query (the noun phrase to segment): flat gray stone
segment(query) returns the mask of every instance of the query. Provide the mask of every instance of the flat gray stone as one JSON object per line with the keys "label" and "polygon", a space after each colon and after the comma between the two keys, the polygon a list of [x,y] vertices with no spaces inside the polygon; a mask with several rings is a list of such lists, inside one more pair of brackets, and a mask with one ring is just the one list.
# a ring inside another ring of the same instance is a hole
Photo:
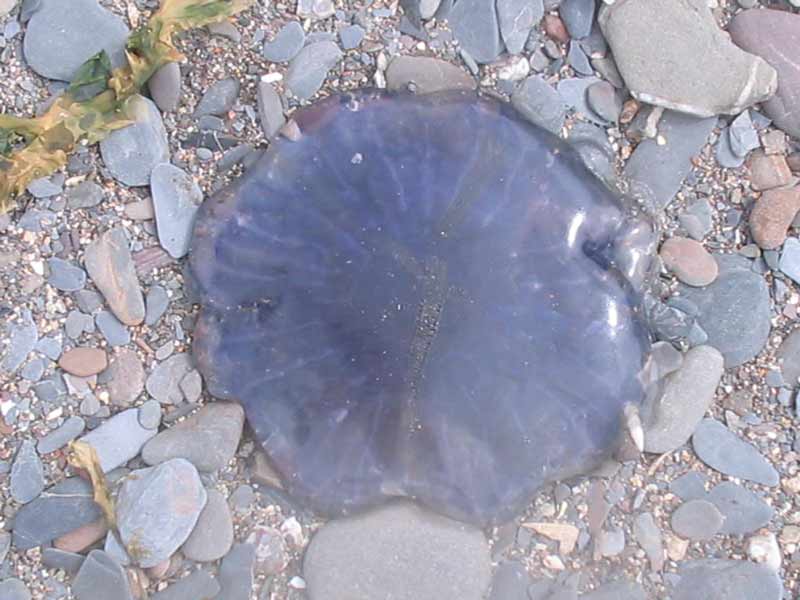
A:
{"label": "flat gray stone", "polygon": [[95,285],[99,289],[115,316],[126,325],[138,325],[144,320],[145,312],[144,301],[132,257],[124,230],[119,227],[106,232],[87,246],[84,256],[85,267]]}
{"label": "flat gray stone", "polygon": [[500,563],[496,569],[492,579],[491,592],[487,600],[529,600],[527,591],[532,579],[522,563],[514,560],[509,560]]}
{"label": "flat gray stone", "polygon": [[511,100],[512,104],[520,113],[525,118],[531,122],[558,135],[564,125],[567,110],[567,106],[558,92],[540,76],[531,76],[524,81],[512,95]]}
{"label": "flat gray stone", "polygon": [[183,170],[168,163],[161,163],[154,168],[151,175],[151,189],[159,242],[162,247],[174,258],[181,258],[188,253],[196,213],[203,198],[203,193],[194,178]]}
{"label": "flat gray stone", "polygon": [[114,347],[127,345],[131,340],[130,333],[126,327],[122,324],[118,318],[108,311],[100,311],[95,317],[95,321],[98,328],[105,339],[110,346]]}
{"label": "flat gray stone", "polygon": [[69,188],[66,193],[67,204],[70,209],[80,209],[91,208],[100,204],[103,200],[105,195],[102,187],[92,181],[83,181],[73,187]]}
{"label": "flat gray stone", "polygon": [[190,416],[172,427],[161,432],[143,448],[142,457],[147,464],[154,465],[178,457],[184,458],[196,466],[200,471],[209,472],[217,471],[227,465],[236,452],[242,433],[244,421],[244,412],[239,404],[217,401],[206,405]]}
{"label": "flat gray stone", "polygon": [[722,473],[734,477],[744,479],[772,487],[778,485],[779,481],[778,473],[770,463],[754,446],[743,440],[718,421],[709,418],[703,420],[696,430],[692,438],[693,447],[698,457],[709,466]]}
{"label": "flat gray stone", "polygon": [[184,353],[178,353],[157,364],[147,379],[145,386],[148,394],[162,404],[178,404],[182,402],[183,396],[180,386],[180,382],[184,375],[192,369],[191,357]]}
{"label": "flat gray stone", "polygon": [[645,451],[653,453],[665,453],[673,451],[687,442],[713,401],[717,387],[724,371],[724,360],[719,351],[710,346],[697,346],[688,351],[679,370],[666,377],[661,396],[655,405],[651,422],[645,424]]}
{"label": "flat gray stone", "polygon": [[83,555],[58,549],[53,547],[43,548],[41,556],[42,564],[48,568],[58,570],[63,570],[70,575],[75,575],[80,569],[85,559]]}
{"label": "flat gray stone", "polygon": [[445,599],[478,600],[483,598],[490,584],[491,561],[488,543],[480,530],[434,514],[407,502],[396,502],[353,517],[330,521],[316,533],[307,549],[303,566],[309,600],[371,600],[378,597],[390,597],[397,600],[441,600]]}
{"label": "flat gray stone", "polygon": [[164,65],[155,72],[148,82],[148,88],[153,100],[160,111],[165,112],[170,112],[175,110],[180,102],[181,94],[181,76],[179,64],[175,61]]}
{"label": "flat gray stone", "polygon": [[779,575],[764,566],[747,561],[716,559],[693,560],[682,564],[678,572],[680,580],[672,592],[671,600],[781,600],[783,596],[783,587]]}
{"label": "flat gray stone", "polygon": [[152,101],[142,96],[132,96],[127,102],[125,110],[128,118],[135,122],[131,125],[111,132],[100,144],[101,154],[108,170],[115,179],[128,186],[144,186],[149,184],[151,172],[158,164],[169,161],[169,149],[166,131],[159,110]]}
{"label": "flat gray stone", "polygon": [[497,59],[503,50],[503,43],[501,39],[497,13],[494,0],[461,0],[453,6],[448,18],[449,24],[455,38],[459,43],[460,47],[468,53],[477,63],[489,63]]}
{"label": "flat gray stone", "polygon": [[104,422],[98,427],[83,437],[81,441],[88,443],[96,450],[101,467],[106,473],[124,464],[136,456],[147,441],[156,435],[157,431],[143,427],[139,423],[137,407],[119,413]]}
{"label": "flat gray stone", "polygon": [[37,447],[39,454],[47,454],[59,450],[78,437],[85,430],[85,423],[84,419],[78,416],[70,416],[62,425],[47,434],[38,441]]}
{"label": "flat gray stone", "polygon": [[15,516],[13,524],[13,544],[17,549],[22,551],[51,542],[56,538],[96,521],[102,517],[102,511],[93,499],[93,491],[90,483],[78,477],[71,477],[46,490],[36,499],[21,507]]}
{"label": "flat gray stone", "polygon": [[730,368],[744,363],[759,354],[767,342],[771,326],[770,321],[771,315],[769,289],[765,278],[751,269],[751,261],[742,256],[714,254],[719,267],[719,274],[714,282],[703,288],[680,285],[680,295],[698,308],[697,322],[709,337],[707,343],[720,351],[725,359],[725,367]]}
{"label": "flat gray stone", "polygon": [[199,562],[210,562],[220,559],[228,553],[233,543],[234,536],[232,516],[225,496],[215,489],[209,489],[207,493],[207,501],[191,534],[182,547],[182,551],[186,558]]}
{"label": "flat gray stone", "polygon": [[598,20],[614,56],[619,70],[632,95],[640,101],[702,117],[709,117],[721,114],[735,114],[772,96],[777,89],[777,75],[775,70],[761,58],[743,51],[731,42],[730,37],[718,25],[707,3],[702,0],[664,0],[657,2],[646,0],[629,0],[604,6]]}
{"label": "flat gray stone", "polygon": [[35,179],[28,184],[27,191],[36,198],[48,198],[60,194],[63,190],[64,177],[60,173],[50,177],[43,177]]}
{"label": "flat gray stone", "polygon": [[43,465],[36,451],[36,444],[31,440],[24,440],[17,450],[12,466],[10,476],[10,492],[13,499],[21,504],[25,504],[36,498],[43,491],[45,482]]}
{"label": "flat gray stone", "polygon": [[10,375],[19,369],[36,346],[38,339],[38,330],[29,310],[24,308],[21,312],[21,319],[11,324],[7,324],[5,331],[8,341],[3,358],[0,362],[0,371]]}
{"label": "flat gray stone", "polygon": [[724,518],[715,505],[705,500],[698,499],[682,503],[671,515],[671,524],[673,531],[682,537],[694,541],[702,541],[711,539],[720,530]]}
{"label": "flat gray stone", "polygon": [[221,589],[215,600],[250,600],[254,577],[255,549],[253,544],[239,544],[235,545],[223,560],[218,575],[218,579]]}
{"label": "flat gray stone", "polygon": [[596,7],[595,0],[564,0],[559,7],[559,14],[571,38],[576,39],[581,39],[589,36],[594,18],[595,9]]}
{"label": "flat gray stone", "polygon": [[793,237],[788,237],[784,243],[779,262],[779,269],[791,279],[797,283],[800,282],[800,239]]}
{"label": "flat gray stone", "polygon": [[182,459],[174,459],[158,466],[134,471],[125,478],[119,493],[116,506],[117,523],[120,539],[132,559],[142,568],[152,567],[169,558],[187,539],[194,528],[207,499],[206,491],[203,487],[198,473],[194,466]]}
{"label": "flat gray stone", "polygon": [[293,95],[301,100],[306,100],[312,97],[321,87],[329,72],[339,61],[343,55],[337,44],[331,41],[321,41],[306,45],[291,62],[285,81],[287,87]]}
{"label": "flat gray stone", "polygon": [[36,351],[53,361],[57,361],[62,352],[63,342],[61,335],[57,334],[52,336],[41,338],[37,343],[35,347]]}
{"label": "flat gray stone", "polygon": [[656,139],[645,139],[636,148],[625,166],[624,174],[632,183],[637,192],[645,194],[648,199],[652,199],[655,208],[662,209],[670,203],[680,188],[692,168],[691,159],[700,153],[716,123],[716,118],[708,118],[702,119],[672,111],[665,111],[659,122],[658,133],[667,142],[661,146]]}
{"label": "flat gray stone", "polygon": [[689,471],[671,482],[669,487],[670,491],[685,501],[706,498],[707,493],[705,487],[708,478],[703,473],[696,471]]}
{"label": "flat gray stone", "polygon": [[202,570],[197,570],[160,591],[151,596],[151,600],[212,600],[217,597],[221,589],[216,579],[206,571]]}
{"label": "flat gray stone", "polygon": [[30,600],[31,596],[29,591],[25,585],[21,580],[15,578],[11,578],[0,581],[0,598],[3,600]]}
{"label": "flat gray stone", "polygon": [[262,54],[268,61],[277,63],[288,62],[294,58],[300,51],[303,47],[305,42],[305,33],[301,24],[296,21],[290,21],[283,26],[277,33],[272,41],[265,42],[263,47]]}
{"label": "flat gray stone", "polygon": [[652,569],[658,572],[663,568],[664,558],[663,538],[662,533],[651,513],[646,512],[638,515],[634,521],[633,530],[635,539],[643,549],[647,555]]}
{"label": "flat gray stone", "polygon": [[578,113],[597,125],[607,126],[611,123],[593,110],[588,101],[588,91],[590,87],[603,81],[596,77],[581,77],[579,78],[569,78],[563,79],[558,82],[557,89],[563,100],[567,105]]}
{"label": "flat gray stone", "polygon": [[85,286],[86,280],[86,274],[84,270],[71,262],[55,257],[48,259],[48,265],[50,273],[48,277],[48,282],[60,291],[73,292],[81,289]]}
{"label": "flat gray stone", "polygon": [[238,80],[233,78],[227,78],[218,81],[211,85],[199,102],[193,115],[197,118],[207,115],[223,115],[229,111],[233,106],[239,94],[240,85]]}
{"label": "flat gray stone", "polygon": [[386,71],[387,89],[392,90],[405,90],[413,88],[414,92],[420,94],[426,94],[446,90],[472,90],[476,88],[476,84],[473,78],[462,69],[450,63],[436,58],[428,57],[396,56],[390,63]]}
{"label": "flat gray stone", "polygon": [[41,0],[40,6],[33,14],[28,24],[23,45],[25,60],[32,69],[44,77],[70,81],[84,62],[101,50],[105,50],[111,59],[113,66],[118,67],[125,63],[124,48],[129,31],[122,19],[99,5],[96,0]]}
{"label": "flat gray stone", "polygon": [[532,28],[540,22],[544,14],[544,7],[543,0],[497,0],[497,11],[501,35],[509,54],[520,54],[523,50]]}
{"label": "flat gray stone", "polygon": [[11,533],[4,531],[0,531],[0,566],[2,566],[7,556],[10,549],[11,543]]}
{"label": "flat gray stone", "polygon": [[138,419],[141,426],[147,429],[157,430],[161,422],[162,413],[160,404],[154,400],[148,400],[139,407]]}
{"label": "flat gray stone", "polygon": [[357,24],[353,24],[345,27],[339,30],[339,37],[342,48],[346,50],[351,50],[357,48],[363,40],[366,34],[366,32],[364,28]]}
{"label": "flat gray stone", "polygon": [[767,525],[774,515],[774,509],[765,502],[760,496],[733,482],[725,481],[717,485],[708,493],[707,500],[715,505],[719,511],[724,517],[724,521],[719,532],[723,534],[743,535],[750,534]]}
{"label": "flat gray stone", "polygon": [[145,299],[146,308],[145,321],[145,325],[152,326],[156,324],[167,310],[169,303],[169,297],[167,292],[162,286],[156,285],[152,285],[148,290]]}
{"label": "flat gray stone", "polygon": [[122,566],[102,550],[93,550],[84,561],[72,584],[72,591],[78,600],[133,600],[127,575]]}
{"label": "flat gray stone", "polygon": [[795,329],[784,339],[778,349],[776,356],[781,367],[783,378],[787,385],[793,388],[797,387],[800,382],[800,329]]}
{"label": "flat gray stone", "polygon": [[280,96],[271,83],[263,81],[259,81],[257,91],[258,112],[261,124],[262,130],[266,139],[271,141],[285,123],[287,122],[283,112],[283,105]]}

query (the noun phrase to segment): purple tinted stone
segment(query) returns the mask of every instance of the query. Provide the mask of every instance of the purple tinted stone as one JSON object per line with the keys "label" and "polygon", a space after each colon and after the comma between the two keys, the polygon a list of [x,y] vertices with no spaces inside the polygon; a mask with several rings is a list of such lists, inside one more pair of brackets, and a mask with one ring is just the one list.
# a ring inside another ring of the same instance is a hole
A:
{"label": "purple tinted stone", "polygon": [[243,179],[204,203],[199,214],[189,262],[203,304],[195,335],[195,357],[213,396],[241,401],[250,424],[292,494],[324,514],[344,514],[395,496],[409,496],[447,515],[479,523],[497,522],[520,512],[543,483],[590,470],[613,451],[621,437],[624,404],[640,405],[644,395],[639,376],[648,356],[649,343],[640,314],[640,298],[614,259],[631,241],[622,238],[630,223],[619,199],[591,174],[575,151],[553,135],[524,121],[511,107],[464,91],[415,96],[366,91],[327,98],[294,116],[302,134],[297,141],[278,139]]}

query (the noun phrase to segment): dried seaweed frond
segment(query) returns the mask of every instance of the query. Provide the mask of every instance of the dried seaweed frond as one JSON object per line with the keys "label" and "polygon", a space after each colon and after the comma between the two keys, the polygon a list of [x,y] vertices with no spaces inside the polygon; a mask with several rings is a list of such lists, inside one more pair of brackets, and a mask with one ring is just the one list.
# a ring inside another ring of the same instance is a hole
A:
{"label": "dried seaweed frond", "polygon": [[75,468],[81,469],[88,474],[92,482],[94,502],[100,506],[107,524],[111,529],[115,528],[116,524],[114,507],[105,477],[96,451],[91,445],[85,442],[75,441],[69,444],[68,460],[70,465]]}
{"label": "dried seaweed frond", "polygon": [[69,155],[80,142],[94,143],[106,137],[110,131],[130,125],[125,109],[128,99],[137,94],[152,75],[163,65],[184,59],[173,44],[173,34],[221,21],[249,7],[253,0],[163,0],[159,9],[146,24],[131,34],[126,45],[127,65],[114,70],[105,51],[98,53],[83,64],[68,88],[41,117],[29,119],[0,114],[0,214],[10,209],[14,198],[22,193],[31,181],[50,174],[66,164]]}

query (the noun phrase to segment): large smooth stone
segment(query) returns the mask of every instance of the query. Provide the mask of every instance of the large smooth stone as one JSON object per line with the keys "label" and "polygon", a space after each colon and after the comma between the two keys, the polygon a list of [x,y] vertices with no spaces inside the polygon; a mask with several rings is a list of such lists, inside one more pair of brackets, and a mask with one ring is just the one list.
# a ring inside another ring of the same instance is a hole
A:
{"label": "large smooth stone", "polygon": [[622,436],[623,406],[641,404],[644,394],[639,376],[650,347],[639,311],[640,299],[614,262],[642,250],[627,237],[631,227],[617,199],[584,165],[578,153],[555,136],[528,123],[509,106],[462,91],[420,96],[364,92],[328,98],[294,117],[302,134],[297,142],[279,138],[243,180],[204,203],[199,213],[189,262],[203,308],[195,332],[194,354],[212,395],[242,402],[249,423],[293,494],[324,513],[341,514],[396,496],[411,496],[445,514],[482,523],[506,518],[520,511],[543,483],[594,468],[614,450]]}

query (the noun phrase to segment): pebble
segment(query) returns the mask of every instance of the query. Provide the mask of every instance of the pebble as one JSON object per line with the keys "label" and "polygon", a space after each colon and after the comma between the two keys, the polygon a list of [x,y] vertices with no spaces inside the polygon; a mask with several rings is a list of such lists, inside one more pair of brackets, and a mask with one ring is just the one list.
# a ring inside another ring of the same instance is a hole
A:
{"label": "pebble", "polygon": [[62,346],[63,344],[61,335],[53,335],[55,336],[46,337],[39,340],[38,341],[35,347],[36,351],[42,354],[49,359],[54,361],[58,359],[62,351]]}
{"label": "pebble", "polygon": [[102,518],[102,512],[93,499],[93,491],[90,483],[78,477],[73,477],[64,480],[41,493],[38,498],[23,506],[15,515],[13,526],[13,544],[18,550],[22,551],[51,542],[54,539]]}
{"label": "pebble", "polygon": [[120,228],[115,228],[101,235],[86,248],[84,257],[85,265],[90,277],[105,299],[115,316],[125,325],[137,325],[144,320],[145,306],[125,232]]}
{"label": "pebble", "polygon": [[478,63],[490,63],[499,57],[503,50],[503,43],[501,39],[497,12],[494,0],[460,0],[454,6],[448,18],[449,24],[455,38],[461,47]]}
{"label": "pebble", "polygon": [[[491,572],[490,553],[487,541],[480,530],[434,514],[407,502],[398,502],[352,517],[328,522],[313,537],[305,555],[303,570],[309,600],[351,600],[355,598],[392,597],[419,600],[440,600],[444,598],[458,598],[462,600],[482,599],[489,585]],[[395,557],[392,561],[386,561],[387,556]]]}
{"label": "pebble", "polygon": [[143,366],[135,351],[128,349],[121,349],[112,359],[107,373],[109,379],[107,385],[109,396],[112,403],[117,406],[126,407],[133,403],[144,389],[145,373]]}
{"label": "pebble", "polygon": [[654,4],[646,0],[629,0],[606,6],[599,16],[599,23],[615,58],[619,71],[634,98],[640,101],[702,117],[709,117],[721,114],[737,114],[746,108],[770,97],[777,88],[777,75],[774,69],[760,57],[744,52],[732,43],[727,33],[720,29],[707,3],[700,0],[665,0]]}
{"label": "pebble", "polygon": [[237,44],[241,41],[241,34],[233,23],[227,20],[221,22],[209,24],[207,27],[210,33],[214,35],[228,39]]}
{"label": "pebble", "polygon": [[715,254],[720,274],[712,284],[704,288],[681,287],[681,296],[698,308],[697,322],[708,336],[708,344],[718,349],[724,355],[726,368],[736,367],[756,356],[766,344],[770,330],[770,299],[768,286],[764,277],[751,269],[751,261],[741,256]]}
{"label": "pebble", "polygon": [[89,377],[97,374],[106,369],[108,363],[105,351],[99,348],[83,347],[79,347],[68,350],[62,354],[58,362],[59,367],[68,373],[80,377]]}
{"label": "pebble", "polygon": [[636,516],[633,526],[633,530],[636,540],[646,553],[652,570],[658,572],[662,570],[664,563],[664,551],[662,534],[651,513],[645,512]]}
{"label": "pebble", "polygon": [[47,198],[54,196],[61,193],[63,189],[63,176],[55,175],[52,177],[43,177],[33,180],[27,187],[27,191],[33,196],[38,199]]}
{"label": "pebble", "polygon": [[34,349],[38,340],[38,331],[29,309],[22,309],[21,314],[21,320],[6,326],[5,336],[8,341],[4,356],[0,362],[0,371],[10,375],[22,366],[28,356]]}
{"label": "pebble", "polygon": [[255,550],[252,544],[239,543],[235,545],[222,561],[218,575],[218,579],[221,589],[218,600],[250,600],[254,577]]}
{"label": "pebble", "polygon": [[339,30],[339,37],[341,45],[344,50],[351,50],[357,48],[364,39],[366,32],[360,25],[352,24]]}
{"label": "pebble", "polygon": [[779,128],[795,138],[800,140],[800,115],[796,109],[800,102],[800,65],[796,59],[796,50],[800,43],[800,15],[776,10],[747,10],[737,15],[731,22],[728,29],[734,43],[751,53],[761,56],[777,71],[778,81],[778,89],[776,94],[764,103],[763,108],[767,114]]}
{"label": "pebble", "polygon": [[84,561],[72,584],[72,591],[78,600],[107,600],[111,598],[115,600],[133,600],[126,572],[121,565],[105,552],[101,550],[92,550]]}
{"label": "pebble", "polygon": [[561,79],[557,86],[558,91],[566,104],[572,108],[578,113],[584,116],[590,121],[599,125],[604,126],[609,124],[603,117],[594,112],[588,102],[588,88],[602,80],[595,77],[585,77],[583,78],[573,78]]}
{"label": "pebble", "polygon": [[786,241],[787,232],[800,209],[800,186],[789,189],[773,189],[765,191],[755,203],[751,212],[749,222],[751,234],[755,242],[760,248],[768,250],[779,248]]}
{"label": "pebble", "polygon": [[660,144],[657,139],[645,139],[636,148],[625,166],[624,173],[638,191],[646,191],[646,198],[652,198],[655,208],[662,209],[668,205],[677,193],[692,168],[691,159],[700,153],[716,123],[716,118],[702,119],[672,111],[665,111],[659,122],[658,133],[666,143]]}
{"label": "pebble", "polygon": [[[597,590],[581,595],[581,600],[647,600],[647,596],[640,584],[634,582],[620,581],[604,584]],[[554,596],[551,600],[561,600]]]}
{"label": "pebble", "polygon": [[184,375],[192,369],[191,357],[184,353],[178,353],[157,364],[148,377],[145,386],[148,393],[162,404],[180,404],[183,400],[183,395],[180,386],[180,382]]}
{"label": "pebble", "polygon": [[162,415],[161,406],[156,400],[148,400],[139,407],[138,419],[141,426],[146,429],[157,430],[160,424]]}
{"label": "pebble", "polygon": [[297,7],[297,15],[302,18],[309,18],[316,20],[325,19],[334,15],[335,8],[332,0],[298,0]]}
{"label": "pebble", "polygon": [[733,482],[727,481],[718,484],[708,493],[707,500],[713,503],[724,517],[724,521],[719,533],[725,534],[742,535],[751,533],[768,524],[772,518],[774,511],[760,496]]}
{"label": "pebble", "polygon": [[259,81],[257,91],[258,112],[263,133],[267,140],[271,140],[286,123],[281,99],[273,84],[263,81]]}
{"label": "pebble", "polygon": [[610,184],[614,181],[616,176],[614,168],[615,156],[614,150],[609,142],[606,130],[590,123],[578,121],[570,128],[568,140],[571,145],[576,148],[586,166],[598,177],[603,181]]}
{"label": "pebble", "polygon": [[781,271],[795,282],[800,282],[800,239],[792,237],[784,241],[783,249],[780,255],[778,266]]}
{"label": "pebble", "polygon": [[179,64],[176,62],[171,62],[164,65],[157,70],[148,81],[148,88],[152,98],[159,110],[163,112],[171,112],[177,109],[181,96],[181,76]]}
{"label": "pebble", "polygon": [[680,579],[671,596],[672,600],[745,600],[757,598],[761,600],[781,600],[783,596],[783,588],[780,578],[766,567],[746,561],[719,559],[704,559],[685,562],[680,567],[678,572]]}
{"label": "pebble", "polygon": [[76,553],[66,551],[51,547],[47,547],[42,550],[41,559],[43,566],[56,570],[60,569],[71,575],[75,575],[80,569],[85,559],[83,555]]}
{"label": "pebble", "polygon": [[265,59],[272,62],[279,63],[289,62],[298,54],[305,44],[305,33],[301,24],[296,21],[290,21],[283,26],[278,32],[273,40],[264,43],[262,53]]}
{"label": "pebble", "polygon": [[699,499],[683,502],[671,515],[671,527],[679,536],[692,541],[702,541],[711,539],[720,530],[724,518],[715,505],[705,500]]}
{"label": "pebble", "polygon": [[33,13],[27,27],[23,46],[26,63],[39,75],[52,79],[70,81],[84,62],[101,50],[105,50],[111,59],[113,66],[118,67],[125,63],[124,50],[129,31],[122,19],[100,6],[96,0],[72,0],[68,3],[58,0],[42,0],[38,9]]}
{"label": "pebble", "polygon": [[235,454],[242,433],[244,421],[244,413],[239,404],[223,402],[213,402],[201,408],[183,421],[160,433],[143,448],[142,457],[147,464],[154,465],[178,457],[184,458],[196,466],[200,471],[213,472],[226,466]]}
{"label": "pebble", "polygon": [[492,578],[491,591],[487,600],[529,600],[528,595],[528,588],[531,584],[531,578],[523,564],[517,561],[510,560],[505,561],[498,565]]}
{"label": "pebble", "polygon": [[207,115],[215,115],[220,116],[224,115],[232,108],[238,97],[240,89],[240,85],[238,80],[234,78],[227,78],[218,81],[212,84],[201,98],[194,112],[194,117],[197,118]]}
{"label": "pebble", "polygon": [[342,58],[342,52],[333,41],[321,41],[306,45],[291,62],[285,81],[286,86],[299,100],[308,100],[320,89],[329,72]]}
{"label": "pebble", "polygon": [[670,483],[669,489],[673,493],[685,501],[705,498],[707,492],[705,486],[707,478],[703,473],[696,471],[689,471]]}
{"label": "pebble", "polygon": [[0,597],[3,600],[30,600],[31,596],[29,591],[25,585],[21,580],[15,578],[11,578],[0,581]]}
{"label": "pebble", "polygon": [[81,441],[88,443],[96,450],[101,468],[106,473],[124,464],[137,455],[148,440],[156,435],[157,431],[140,426],[138,415],[139,411],[136,407],[118,413],[84,436]]}
{"label": "pebble", "polygon": [[130,333],[124,325],[111,313],[107,311],[101,311],[95,317],[95,321],[98,328],[110,346],[114,347],[127,345],[131,340]]}
{"label": "pebble", "polygon": [[413,87],[414,93],[425,94],[446,90],[473,90],[477,87],[474,79],[462,69],[440,59],[429,57],[398,56],[391,60],[386,72],[387,89],[405,91]]}
{"label": "pebble", "polygon": [[531,29],[539,23],[544,15],[544,6],[542,0],[498,0],[496,5],[501,36],[508,52],[513,55],[520,54],[523,50],[530,34]]}
{"label": "pebble", "polygon": [[156,165],[169,161],[169,148],[166,130],[158,109],[152,101],[142,96],[137,95],[130,98],[126,103],[126,114],[134,123],[127,127],[113,131],[100,142],[100,149],[103,160],[111,175],[120,182],[128,186],[144,186],[149,184],[151,172]]}
{"label": "pebble", "polygon": [[146,310],[144,321],[146,325],[151,326],[156,325],[167,309],[169,304],[169,297],[167,292],[162,286],[156,285],[152,285],[148,290],[145,298]]}
{"label": "pebble", "polygon": [[36,444],[31,440],[24,440],[19,446],[12,464],[10,475],[10,489],[11,497],[20,504],[26,504],[38,497],[44,489],[45,482],[43,465],[36,451]]}
{"label": "pebble", "polygon": [[595,0],[564,0],[559,7],[559,14],[571,38],[576,39],[582,39],[588,36],[591,30],[595,11]]}
{"label": "pebble", "polygon": [[776,486],[779,482],[778,473],[774,468],[759,452],[754,446],[741,439],[721,423],[708,417],[702,421],[694,433],[692,439],[693,448],[700,459],[710,467],[726,475],[760,483],[767,486]]}
{"label": "pebble", "polygon": [[690,286],[701,287],[709,285],[716,279],[719,269],[716,261],[712,255],[704,248],[702,244],[692,239],[676,236],[667,239],[662,245],[659,254],[666,268],[674,272],[680,281]]}
{"label": "pebble", "polygon": [[0,567],[2,566],[7,556],[10,549],[11,543],[11,534],[5,531],[0,531]]}
{"label": "pebble", "polygon": [[203,193],[194,178],[183,170],[168,163],[163,163],[156,166],[152,171],[150,184],[159,241],[160,245],[174,258],[181,258],[188,253],[196,214],[203,197]]}
{"label": "pebble", "polygon": [[714,400],[716,390],[723,373],[723,356],[714,347],[701,345],[690,349],[684,357],[681,368],[666,378],[663,393],[654,407],[652,421],[645,426],[645,451],[658,454],[671,452],[686,443]]}
{"label": "pebble", "polygon": [[289,563],[287,545],[281,532],[273,528],[261,525],[256,525],[253,531],[247,538],[247,542],[254,545],[257,571],[261,574],[268,576],[281,573]]}
{"label": "pebble", "polygon": [[748,161],[748,167],[750,171],[751,187],[757,191],[762,191],[785,186],[792,182],[792,175],[785,158],[783,155],[768,155],[762,150],[758,150],[751,155]]}
{"label": "pebble", "polygon": [[73,310],[69,312],[65,321],[65,331],[68,337],[76,341],[84,332],[90,333],[94,331],[95,329],[94,319],[89,315],[84,314],[76,310]]}
{"label": "pebble", "polygon": [[567,62],[578,75],[590,76],[594,74],[593,68],[588,58],[578,42],[572,41],[570,43],[567,55]]}
{"label": "pebble", "polygon": [[86,425],[84,419],[79,416],[70,416],[62,425],[48,433],[38,441],[37,448],[38,452],[43,455],[53,452],[62,448],[82,434]]}
{"label": "pebble", "polygon": [[567,111],[567,107],[559,93],[540,76],[534,75],[525,80],[512,95],[511,102],[524,118],[537,125],[557,135],[559,134],[564,125]]}
{"label": "pebble", "polygon": [[228,553],[232,546],[234,537],[232,516],[225,496],[215,489],[207,490],[207,501],[190,536],[183,545],[181,549],[186,558],[199,562],[210,562],[220,559]]}
{"label": "pebble", "polygon": [[47,260],[49,269],[48,283],[60,291],[73,292],[81,289],[85,286],[86,280],[86,274],[84,270],[69,261],[54,257]]}
{"label": "pebble", "polygon": [[619,119],[620,114],[622,110],[622,102],[620,97],[615,88],[610,83],[603,81],[599,81],[594,83],[587,88],[587,101],[589,106],[592,110],[606,121],[616,123]]}
{"label": "pebble", "polygon": [[67,206],[71,209],[82,209],[95,207],[103,201],[105,193],[102,187],[91,181],[83,181],[73,187],[69,188],[66,193]]}
{"label": "pebble", "polygon": [[191,463],[182,459],[173,459],[158,466],[134,471],[126,477],[119,492],[116,507],[117,524],[120,538],[128,553],[141,568],[148,568],[158,565],[171,556],[189,537],[207,500],[207,494],[202,485],[198,472]]}
{"label": "pebble", "polygon": [[745,157],[752,150],[759,148],[761,144],[759,138],[758,134],[752,121],[749,110],[745,110],[737,117],[732,122],[728,130],[729,145],[734,155],[738,157]]}
{"label": "pebble", "polygon": [[747,550],[749,558],[756,563],[764,565],[770,570],[777,573],[780,569],[782,560],[782,555],[781,550],[775,535],[771,532],[766,532],[759,535],[752,536],[748,541]]}
{"label": "pebble", "polygon": [[179,580],[151,596],[151,600],[211,600],[217,598],[221,589],[217,580],[205,570],[196,570],[187,576]]}
{"label": "pebble", "polygon": [[183,376],[180,382],[179,386],[183,395],[187,402],[191,403],[195,403],[200,399],[202,392],[202,378],[199,372],[195,368]]}

